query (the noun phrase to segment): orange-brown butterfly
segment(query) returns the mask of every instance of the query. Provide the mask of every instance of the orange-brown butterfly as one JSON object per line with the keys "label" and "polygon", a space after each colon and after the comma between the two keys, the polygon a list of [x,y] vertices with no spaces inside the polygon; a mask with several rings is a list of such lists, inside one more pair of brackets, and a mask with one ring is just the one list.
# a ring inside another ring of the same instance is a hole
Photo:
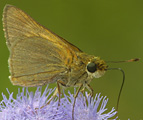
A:
{"label": "orange-brown butterfly", "polygon": [[[75,96],[76,99],[78,93],[81,89],[87,88],[93,95],[93,91],[89,84],[93,78],[98,78],[104,75],[105,71],[107,70],[107,66],[105,62],[98,57],[97,56],[89,55],[83,52],[78,48],[70,43],[39,24],[35,21],[28,15],[20,9],[10,5],[6,5],[4,9],[3,16],[3,23],[6,40],[6,43],[10,52],[9,62],[10,72],[11,74],[10,79],[13,85],[17,85],[27,87],[31,87],[40,86],[51,83],[58,82],[58,90],[60,94],[60,86],[69,87],[73,87],[77,86],[79,88]],[[138,59],[133,59],[131,61],[135,61]]]}

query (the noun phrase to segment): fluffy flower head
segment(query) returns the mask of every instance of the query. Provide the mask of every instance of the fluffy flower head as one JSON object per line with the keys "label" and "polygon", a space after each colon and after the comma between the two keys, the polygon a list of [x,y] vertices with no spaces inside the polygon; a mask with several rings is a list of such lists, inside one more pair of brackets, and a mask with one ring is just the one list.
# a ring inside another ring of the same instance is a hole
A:
{"label": "fluffy flower head", "polygon": [[[16,99],[13,98],[13,93],[11,93],[7,90],[9,94],[9,98],[8,98],[3,94],[2,93],[3,99],[0,103],[0,120],[72,120],[72,114],[74,98],[74,95],[69,92],[67,96],[64,92],[64,96],[65,97],[61,98],[60,107],[58,104],[58,96],[53,99],[52,99],[51,95],[52,95],[55,89],[49,89],[47,85],[43,93],[42,92],[42,87],[37,87],[37,89],[34,94],[34,92],[29,92],[28,88],[22,88],[22,91],[19,90]],[[101,94],[97,94],[94,98],[90,96],[89,96],[86,91],[85,96],[81,93],[78,96],[75,103],[74,112],[74,120],[106,120],[115,117],[116,113],[117,113],[113,107],[110,112],[106,113],[105,113],[107,109],[106,106],[108,100],[107,98],[100,95]],[[113,119],[115,120],[118,118],[117,117]]]}

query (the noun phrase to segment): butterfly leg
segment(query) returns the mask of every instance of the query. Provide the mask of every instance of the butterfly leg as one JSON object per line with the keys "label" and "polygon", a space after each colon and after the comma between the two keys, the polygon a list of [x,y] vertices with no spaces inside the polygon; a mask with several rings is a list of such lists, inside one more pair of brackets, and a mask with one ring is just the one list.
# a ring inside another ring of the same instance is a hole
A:
{"label": "butterfly leg", "polygon": [[78,94],[83,86],[83,84],[81,84],[76,93],[74,97],[74,100],[72,112],[72,120],[74,120],[74,110],[76,99],[78,95]]}
{"label": "butterfly leg", "polygon": [[57,87],[52,97],[53,98],[58,95],[56,94],[59,94],[58,102],[58,106],[60,106],[61,93],[61,87],[60,86],[61,82],[59,81],[57,81]]}
{"label": "butterfly leg", "polygon": [[81,89],[80,92],[84,94],[85,88],[85,87]]}
{"label": "butterfly leg", "polygon": [[58,92],[58,88],[57,87],[54,93],[50,99],[46,104],[47,105],[43,105],[40,109],[41,109],[49,104],[56,96]]}
{"label": "butterfly leg", "polygon": [[59,100],[58,98],[59,102],[58,100],[58,106],[60,106],[61,93],[60,84],[61,83],[57,81],[57,88],[59,95]]}
{"label": "butterfly leg", "polygon": [[49,104],[57,95],[59,92],[59,97],[58,106],[60,106],[60,96],[61,98],[60,94],[61,95],[60,82],[57,82],[57,87],[55,91],[54,92],[54,93],[50,99],[46,104],[47,105],[43,105],[40,109],[41,109]]}
{"label": "butterfly leg", "polygon": [[90,93],[87,95],[90,95],[92,98],[94,90],[93,89],[89,84],[86,84],[86,88],[88,89]]}

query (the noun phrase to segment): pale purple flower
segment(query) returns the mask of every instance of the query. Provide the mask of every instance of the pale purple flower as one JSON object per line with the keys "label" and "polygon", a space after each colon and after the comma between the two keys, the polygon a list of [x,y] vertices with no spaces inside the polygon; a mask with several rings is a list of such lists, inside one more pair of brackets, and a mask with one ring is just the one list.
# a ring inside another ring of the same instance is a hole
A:
{"label": "pale purple flower", "polygon": [[[51,96],[52,95],[55,89],[50,89],[49,90],[48,85],[42,94],[42,87],[37,87],[37,89],[34,94],[34,92],[29,92],[28,88],[22,88],[22,91],[19,90],[16,99],[13,98],[13,93],[11,93],[7,90],[9,94],[9,98],[8,98],[3,94],[2,93],[3,99],[0,103],[0,120],[72,120],[72,112],[74,99],[74,95],[69,92],[67,96],[64,92],[64,96],[61,99],[60,106],[58,106],[58,97],[55,97],[53,100]],[[76,100],[74,116],[74,120],[106,120],[112,117],[116,120],[118,118],[114,116],[117,114],[115,113],[117,113],[113,107],[110,112],[106,112],[107,109],[106,106],[108,100],[107,98],[102,96],[100,98],[100,94],[96,94],[94,98],[90,96],[89,97],[86,91],[85,96],[81,93],[78,96]],[[49,101],[51,101],[47,105],[45,104]]]}

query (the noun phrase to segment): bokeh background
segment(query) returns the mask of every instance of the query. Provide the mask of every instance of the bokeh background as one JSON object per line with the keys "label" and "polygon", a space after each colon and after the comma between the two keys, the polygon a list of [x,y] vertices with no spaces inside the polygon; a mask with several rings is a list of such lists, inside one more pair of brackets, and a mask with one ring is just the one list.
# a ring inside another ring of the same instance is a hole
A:
{"label": "bokeh background", "polygon": [[[108,61],[110,60],[112,61],[125,60],[133,58],[141,58],[140,62],[126,63],[120,63],[116,64],[110,63],[109,66],[116,68],[121,68],[125,71],[126,77],[125,83],[121,97],[119,107],[119,118],[122,120],[126,120],[129,118],[132,120],[139,120],[143,119],[143,54],[143,0],[83,0],[0,0],[0,93],[7,94],[6,88],[8,88],[10,92],[14,92],[14,97],[17,92],[18,86],[13,86],[8,78],[9,74],[8,65],[7,61],[9,56],[9,52],[6,46],[5,41],[4,35],[2,29],[2,12],[5,4],[11,4],[16,6],[23,10],[40,23],[54,32],[66,39],[70,42],[77,46],[82,50],[87,53],[99,56],[103,59]],[[100,93],[104,96],[106,96],[110,99],[107,106],[109,111],[113,106],[116,107],[117,99],[119,90],[121,86],[122,80],[122,75],[120,71],[108,71],[104,76],[98,79],[94,79],[91,83],[95,93]],[[51,87],[55,87],[57,85],[52,83]],[[0,94],[0,100],[2,100],[2,96]],[[29,90],[35,90],[33,88]],[[73,88],[69,89],[73,91]]]}

